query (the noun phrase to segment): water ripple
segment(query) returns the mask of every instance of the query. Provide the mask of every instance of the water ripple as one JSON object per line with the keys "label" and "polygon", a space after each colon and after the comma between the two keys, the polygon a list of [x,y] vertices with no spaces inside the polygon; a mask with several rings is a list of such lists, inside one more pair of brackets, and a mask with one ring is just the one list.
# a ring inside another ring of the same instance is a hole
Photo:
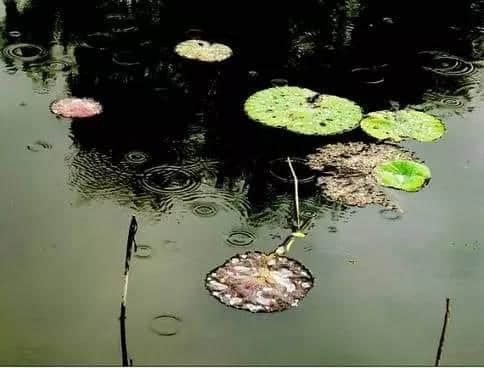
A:
{"label": "water ripple", "polygon": [[443,76],[458,77],[472,74],[475,70],[475,66],[470,62],[464,60],[456,56],[451,55],[435,51],[423,51],[418,54],[423,60],[422,68],[427,71]]}
{"label": "water ripple", "polygon": [[181,167],[163,165],[147,169],[142,175],[140,180],[142,185],[151,192],[163,194],[185,193],[194,191],[199,188],[200,184],[201,184],[199,178],[192,172]]}
{"label": "water ripple", "polygon": [[7,45],[3,50],[4,55],[9,58],[19,60],[25,62],[30,62],[39,60],[47,56],[48,53],[46,49],[41,46],[33,44],[27,43],[20,43],[16,44]]}

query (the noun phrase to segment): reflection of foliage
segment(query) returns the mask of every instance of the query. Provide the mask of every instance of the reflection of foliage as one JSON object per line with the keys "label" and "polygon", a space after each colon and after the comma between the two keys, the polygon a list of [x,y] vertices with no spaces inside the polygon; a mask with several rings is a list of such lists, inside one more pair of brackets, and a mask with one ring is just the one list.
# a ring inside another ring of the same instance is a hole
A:
{"label": "reflection of foliage", "polygon": [[[280,193],[268,191],[265,197],[266,200],[257,207],[253,209],[252,214],[249,219],[251,226],[257,227],[264,224],[271,224],[280,227],[287,227],[292,224],[294,214],[294,202],[290,193]],[[333,212],[332,204],[317,194],[314,194],[309,197],[304,196],[300,198],[300,209],[302,218],[317,217],[326,212]]]}

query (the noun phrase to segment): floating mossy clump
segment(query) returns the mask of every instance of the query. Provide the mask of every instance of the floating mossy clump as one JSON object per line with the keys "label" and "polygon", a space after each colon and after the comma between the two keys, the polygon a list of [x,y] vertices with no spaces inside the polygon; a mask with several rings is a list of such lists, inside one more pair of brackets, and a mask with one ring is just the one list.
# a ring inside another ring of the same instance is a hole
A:
{"label": "floating mossy clump", "polygon": [[378,165],[375,169],[373,173],[380,185],[391,187],[411,192],[415,192],[421,189],[426,182],[431,179],[431,173],[429,168],[423,164],[407,160],[395,160],[393,161],[385,162]]}
{"label": "floating mossy clump", "polygon": [[308,156],[310,167],[322,173],[318,180],[318,184],[322,189],[326,196],[333,200],[347,205],[363,207],[370,204],[378,204],[390,209],[399,209],[398,205],[389,199],[380,186],[374,171],[379,165],[397,160],[401,161],[418,163],[420,160],[412,153],[396,145],[384,143],[380,144],[357,142],[341,143],[327,145],[318,149],[317,153]]}
{"label": "floating mossy clump", "polygon": [[320,94],[309,89],[297,87],[286,86],[270,88],[257,92],[248,98],[244,107],[246,114],[253,120],[271,127],[284,128],[292,132],[307,135],[319,135],[324,136],[338,134],[355,129],[363,117],[361,109],[358,105],[347,99],[335,96]]}
{"label": "floating mossy clump", "polygon": [[441,120],[431,115],[417,111],[408,109],[395,112],[389,111],[381,111],[369,113],[367,117],[361,121],[361,127],[368,135],[381,140],[388,139],[398,142],[406,138],[411,138],[423,142],[427,142],[434,141],[442,137],[445,132],[445,127]]}
{"label": "floating mossy clump", "polygon": [[175,52],[180,56],[187,59],[200,61],[212,63],[217,62],[221,62],[231,57],[233,53],[231,48],[225,45],[218,43],[210,43],[206,41],[202,40],[189,40],[179,43],[175,48]]}

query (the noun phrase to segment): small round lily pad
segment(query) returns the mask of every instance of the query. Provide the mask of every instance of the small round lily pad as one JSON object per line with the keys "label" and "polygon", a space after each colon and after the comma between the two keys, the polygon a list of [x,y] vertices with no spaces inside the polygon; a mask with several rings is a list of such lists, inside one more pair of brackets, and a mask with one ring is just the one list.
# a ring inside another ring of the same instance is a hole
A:
{"label": "small round lily pad", "polygon": [[382,163],[376,167],[373,173],[379,185],[391,187],[411,192],[415,192],[421,189],[424,184],[431,178],[431,173],[429,168],[423,164],[408,160],[396,160]]}
{"label": "small round lily pad", "polygon": [[367,134],[380,140],[389,139],[398,142],[406,138],[411,138],[423,142],[427,142],[434,141],[442,137],[445,132],[445,127],[441,120],[431,115],[413,110],[408,109],[395,112],[389,111],[381,111],[369,113],[367,117],[361,121],[361,127]]}
{"label": "small round lily pad", "polygon": [[268,126],[286,129],[293,132],[306,135],[321,135],[321,136],[338,134],[355,129],[362,118],[362,112],[360,107],[350,100],[336,96],[320,94],[309,89],[291,86],[285,86],[266,89],[255,93],[246,100],[244,108],[247,115],[253,120]]}
{"label": "small round lily pad", "polygon": [[204,62],[220,62],[225,60],[231,57],[233,53],[231,48],[223,44],[217,43],[210,43],[206,41],[202,40],[192,39],[194,40],[188,40],[180,43],[175,47],[175,51],[178,55],[187,59],[196,60]]}

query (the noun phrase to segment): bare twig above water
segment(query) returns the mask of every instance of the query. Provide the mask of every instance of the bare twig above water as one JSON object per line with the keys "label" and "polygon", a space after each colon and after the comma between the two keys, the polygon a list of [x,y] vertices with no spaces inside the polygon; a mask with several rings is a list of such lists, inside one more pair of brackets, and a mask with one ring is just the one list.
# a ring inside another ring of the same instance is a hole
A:
{"label": "bare twig above water", "polygon": [[297,230],[300,230],[301,223],[300,222],[299,200],[298,189],[298,179],[297,177],[291,161],[290,157],[288,157],[287,160],[291,173],[293,177],[295,194],[294,195],[295,209],[295,213]]}
{"label": "bare twig above water", "polygon": [[447,326],[450,316],[450,299],[446,297],[446,310],[445,312],[443,325],[441,334],[435,363],[435,366],[439,366],[443,349],[443,347],[445,339],[446,330]]}
{"label": "bare twig above water", "polygon": [[126,317],[127,295],[128,289],[129,271],[132,252],[133,248],[135,245],[135,236],[138,227],[137,222],[135,216],[132,216],[128,236],[126,252],[124,273],[123,278],[124,279],[123,286],[122,298],[121,302],[120,325],[121,342],[122,358],[122,362],[123,366],[128,366],[132,365],[132,360],[128,358],[127,344],[126,335],[126,327],[125,323]]}

